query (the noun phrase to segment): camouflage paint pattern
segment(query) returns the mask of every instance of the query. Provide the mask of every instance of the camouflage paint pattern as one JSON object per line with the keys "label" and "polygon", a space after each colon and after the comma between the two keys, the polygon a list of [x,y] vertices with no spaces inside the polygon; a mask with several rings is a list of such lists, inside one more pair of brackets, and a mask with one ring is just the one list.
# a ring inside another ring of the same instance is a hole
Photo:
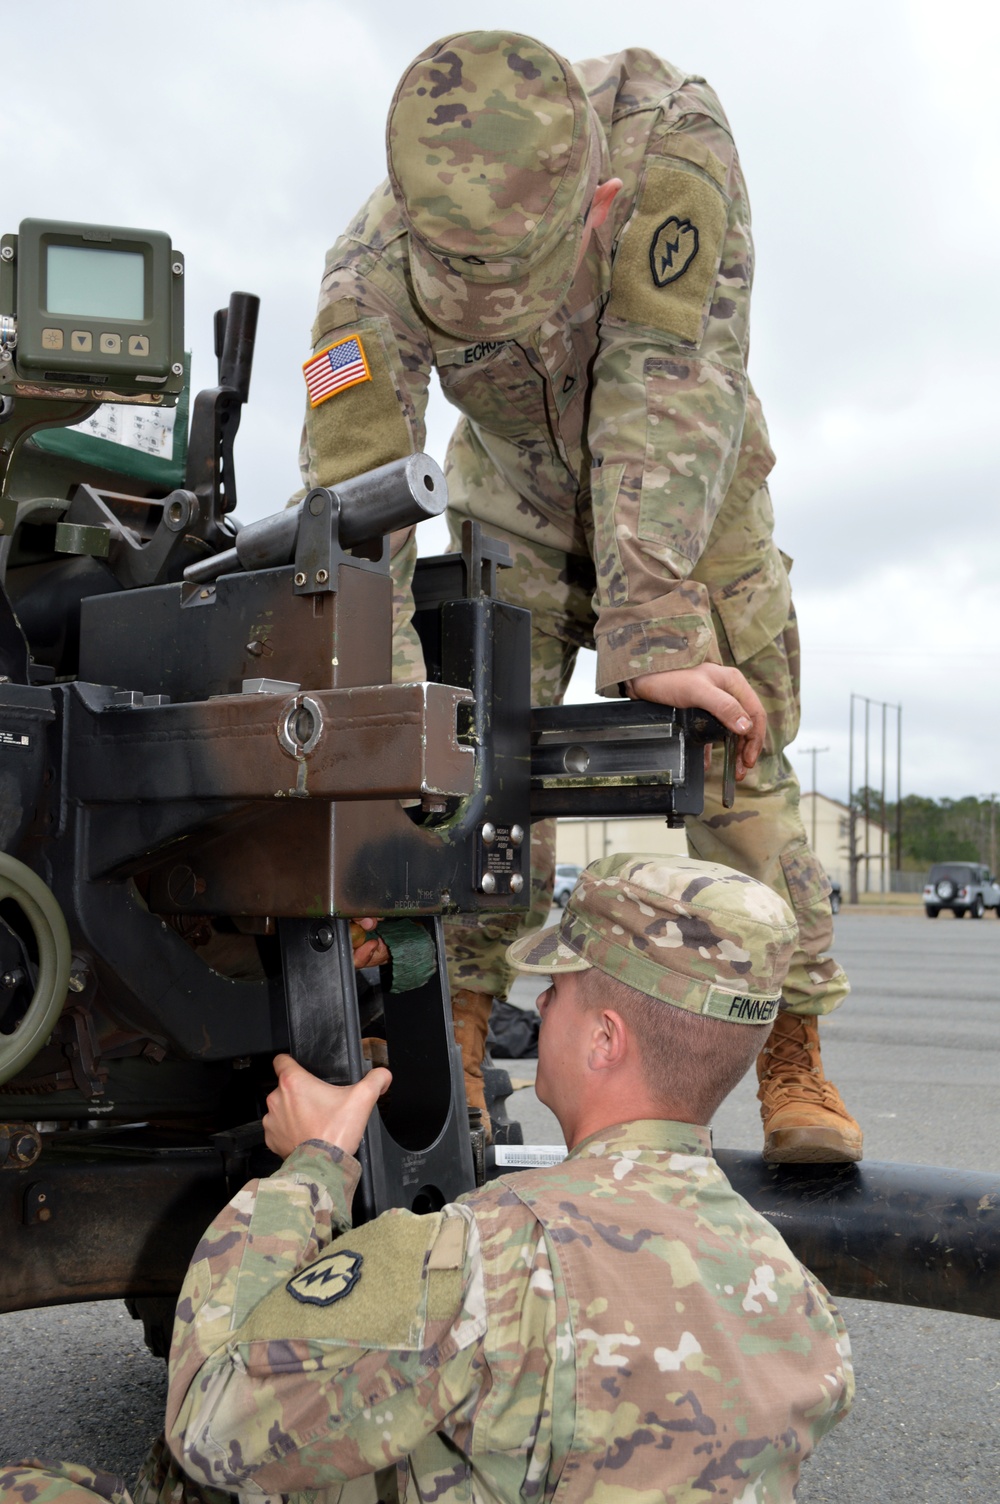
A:
{"label": "camouflage paint pattern", "polygon": [[[839,1005],[849,989],[844,973],[825,953],[832,933],[827,880],[805,840],[797,782],[784,754],[798,720],[797,667],[786,650],[794,632],[787,568],[773,541],[773,514],[765,481],[774,461],[762,413],[746,372],[753,259],[749,203],[728,121],[712,89],[645,51],[635,49],[576,65],[609,154],[602,175],[624,180],[607,222],[596,231],[564,301],[525,335],[492,331],[458,338],[429,319],[414,288],[407,226],[388,182],[376,191],[328,255],[316,330],[376,330],[389,353],[411,448],[425,445],[424,416],[431,370],[461,415],[446,460],[453,536],[466,515],[516,546],[517,568],[501,573],[501,593],[535,613],[537,677],[556,696],[578,645],[596,645],[598,692],[617,696],[623,682],[642,673],[714,661],[738,664],[766,704],[771,720],[766,754],[727,813],[718,804],[718,756],[703,820],[687,822],[691,852],[774,883],[796,913],[802,945],[790,968],[785,1001],[796,1011],[821,1014]],[[503,954],[512,928],[492,921],[481,929],[450,922],[452,984],[505,995],[512,977]],[[709,228],[688,270],[664,287],[654,286],[645,238],[674,201]],[[553,856],[550,836],[542,833],[533,874],[530,924],[542,924]],[[334,460],[307,414],[303,474],[312,484]],[[398,674],[405,678],[422,673],[419,649],[401,618],[394,646]],[[713,272],[702,302],[683,291],[710,263]],[[400,601],[406,601],[406,560],[395,577]],[[350,474],[349,442],[334,458]]]}
{"label": "camouflage paint pattern", "polygon": [[[172,1355],[167,1435],[188,1470],[205,1484],[301,1500],[397,1462],[400,1498],[457,1501],[552,1498],[603,1504],[618,1500],[772,1504],[792,1500],[801,1463],[851,1403],[853,1383],[846,1332],[825,1291],[800,1265],[771,1226],[734,1193],[711,1156],[708,1131],[685,1124],[645,1120],[608,1129],[579,1144],[564,1165],[499,1180],[426,1218],[397,1210],[351,1232],[348,1207],[359,1169],[352,1159],[316,1142],[298,1147],[274,1176],[246,1187],[216,1219],[197,1250],[181,1297]],[[332,1269],[332,1299],[319,1296]]]}
{"label": "camouflage paint pattern", "polygon": [[596,969],[661,1002],[737,1024],[771,1023],[778,1010],[782,987],[798,934],[790,909],[774,891],[755,880],[719,864],[678,857],[656,858],[619,854],[590,863],[578,880],[559,924],[514,942],[508,956],[519,971],[546,975]]}

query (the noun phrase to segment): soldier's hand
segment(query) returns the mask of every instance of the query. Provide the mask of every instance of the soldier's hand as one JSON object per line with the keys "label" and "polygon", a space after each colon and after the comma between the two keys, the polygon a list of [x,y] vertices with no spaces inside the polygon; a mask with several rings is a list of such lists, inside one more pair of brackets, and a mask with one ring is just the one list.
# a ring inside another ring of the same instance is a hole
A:
{"label": "soldier's hand", "polygon": [[263,1125],[267,1147],[283,1159],[299,1144],[315,1138],[352,1154],[356,1152],[375,1104],[391,1083],[391,1074],[385,1068],[374,1068],[352,1086],[337,1086],[324,1082],[300,1066],[288,1054],[278,1054],[273,1062],[279,1085],[268,1095]]}
{"label": "soldier's hand", "polygon": [[377,920],[373,918],[365,918],[358,920],[352,920],[350,927],[354,968],[358,970],[368,967],[388,965],[390,954],[387,945],[380,935],[367,933],[376,929]]}
{"label": "soldier's hand", "polygon": [[758,760],[766,732],[767,718],[763,705],[745,677],[736,667],[704,663],[693,668],[660,671],[638,676],[629,683],[629,692],[631,697],[680,708],[699,708],[710,711],[728,730],[738,734],[736,778],[741,781]]}

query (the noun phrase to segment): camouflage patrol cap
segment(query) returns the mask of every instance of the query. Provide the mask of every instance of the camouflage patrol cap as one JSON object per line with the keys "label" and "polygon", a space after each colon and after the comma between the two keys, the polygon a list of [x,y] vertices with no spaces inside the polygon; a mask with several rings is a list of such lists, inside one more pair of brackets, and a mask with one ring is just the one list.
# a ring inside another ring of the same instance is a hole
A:
{"label": "camouflage patrol cap", "polygon": [[597,969],[647,995],[689,1011],[740,1024],[771,1023],[778,1010],[782,986],[797,939],[796,922],[784,901],[766,885],[724,866],[687,858],[661,858],[620,854],[590,864],[579,879],[559,925],[522,937],[508,948],[507,957],[520,971],[550,974]]}
{"label": "camouflage patrol cap", "polygon": [[499,30],[451,35],[431,45],[406,70],[394,96],[387,123],[387,153],[391,185],[410,238],[410,264],[417,298],[429,318],[443,331],[465,338],[515,338],[531,332],[564,300],[573,277],[586,214],[608,159],[603,133],[579,79],[567,61],[532,38]]}

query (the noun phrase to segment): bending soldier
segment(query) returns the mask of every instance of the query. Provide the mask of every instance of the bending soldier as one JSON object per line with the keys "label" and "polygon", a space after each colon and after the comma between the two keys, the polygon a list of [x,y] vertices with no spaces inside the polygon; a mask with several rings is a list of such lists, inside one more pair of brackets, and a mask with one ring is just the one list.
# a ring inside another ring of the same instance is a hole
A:
{"label": "bending soldier", "polygon": [[[533,612],[533,700],[544,705],[561,700],[579,646],[596,645],[598,691],[708,709],[740,735],[740,782],[735,810],[722,808],[720,768],[710,776],[704,816],[687,824],[690,851],[761,879],[790,902],[800,936],[773,1035],[758,1064],[767,1160],[857,1160],[862,1154],[862,1133],[822,1071],[817,1019],[843,1002],[848,979],[826,952],[833,936],[828,881],[808,846],[799,810],[799,788],[784,750],[798,730],[798,640],[786,566],[773,541],[767,479],[774,457],[746,368],[753,255],[748,200],[728,122],[712,89],[644,50],[631,50],[575,67],[530,37],[477,31],[434,43],[406,71],[393,99],[387,130],[389,174],[329,253],[306,373],[309,395],[302,469],[309,484],[328,485],[421,447],[431,371],[461,415],[446,461],[453,538],[469,516],[510,545],[514,567],[501,572],[500,593]],[[471,1104],[483,1107],[481,1064],[492,1000],[506,995],[512,975],[504,954],[515,928],[503,921],[447,923],[454,1015]],[[423,678],[423,663],[410,620],[414,542],[397,538],[395,670],[399,678]],[[552,830],[535,825],[531,925],[545,922],[554,857]]]}

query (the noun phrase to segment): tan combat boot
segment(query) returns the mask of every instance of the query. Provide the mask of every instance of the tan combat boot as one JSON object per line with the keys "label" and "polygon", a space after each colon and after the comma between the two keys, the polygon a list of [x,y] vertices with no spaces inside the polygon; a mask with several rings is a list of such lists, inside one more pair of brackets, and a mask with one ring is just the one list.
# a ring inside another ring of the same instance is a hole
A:
{"label": "tan combat boot", "polygon": [[456,1042],[461,1050],[467,1106],[480,1109],[487,1142],[492,1140],[490,1120],[485,1098],[482,1064],[486,1048],[486,1041],[493,1002],[492,995],[463,988],[452,993],[452,1015]]}
{"label": "tan combat boot", "polygon": [[847,1111],[835,1086],[824,1075],[820,1054],[818,1019],[783,1011],[778,1014],[771,1034],[757,1061],[758,1089],[765,1139],[762,1158],[768,1163],[819,1163],[856,1162],[862,1159],[863,1135],[858,1124]]}

